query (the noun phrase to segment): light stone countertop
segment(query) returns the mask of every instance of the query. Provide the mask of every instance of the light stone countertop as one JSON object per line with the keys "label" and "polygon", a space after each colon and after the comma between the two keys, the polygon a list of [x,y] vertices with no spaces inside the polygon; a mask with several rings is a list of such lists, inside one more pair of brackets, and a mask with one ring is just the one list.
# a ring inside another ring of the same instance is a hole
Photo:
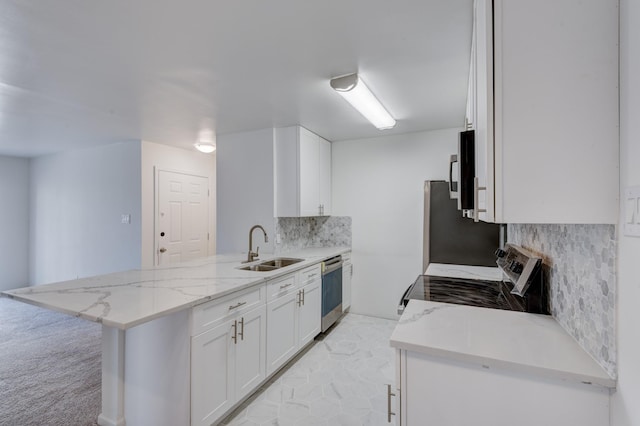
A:
{"label": "light stone countertop", "polygon": [[390,339],[391,347],[459,361],[482,365],[489,369],[496,368],[574,382],[590,383],[610,388],[616,388],[616,381],[610,377],[551,316],[417,300],[410,300]]}
{"label": "light stone countertop", "polygon": [[170,266],[120,272],[49,284],[22,288],[2,292],[2,296],[79,317],[111,327],[125,330],[160,317],[254,286],[320,262],[330,257],[351,251],[348,247],[311,248],[275,255],[264,255],[259,261],[263,261],[278,257],[292,257],[306,259],[296,264],[268,272],[245,271],[237,269],[246,258],[246,254],[212,256]]}

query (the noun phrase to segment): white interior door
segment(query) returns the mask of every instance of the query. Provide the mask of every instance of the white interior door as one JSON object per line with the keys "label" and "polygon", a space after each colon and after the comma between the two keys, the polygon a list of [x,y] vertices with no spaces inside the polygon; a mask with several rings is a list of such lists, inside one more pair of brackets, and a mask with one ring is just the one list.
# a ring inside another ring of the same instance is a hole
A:
{"label": "white interior door", "polygon": [[209,195],[208,178],[204,177],[174,172],[158,170],[158,184],[156,188],[157,209],[156,216],[156,265],[164,265],[181,262],[208,255],[208,199]]}

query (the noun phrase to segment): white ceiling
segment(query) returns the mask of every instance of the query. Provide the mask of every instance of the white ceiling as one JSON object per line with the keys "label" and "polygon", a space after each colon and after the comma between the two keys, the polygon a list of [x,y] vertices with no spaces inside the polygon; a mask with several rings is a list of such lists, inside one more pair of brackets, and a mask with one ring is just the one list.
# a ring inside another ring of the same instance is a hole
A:
{"label": "white ceiling", "polygon": [[[144,140],[189,148],[204,130],[220,134],[299,124],[332,141],[461,126],[465,114],[473,0],[55,0],[0,0],[0,154],[31,157],[58,151],[126,140]],[[329,78],[357,71],[399,122],[394,130],[378,131],[329,88]]]}

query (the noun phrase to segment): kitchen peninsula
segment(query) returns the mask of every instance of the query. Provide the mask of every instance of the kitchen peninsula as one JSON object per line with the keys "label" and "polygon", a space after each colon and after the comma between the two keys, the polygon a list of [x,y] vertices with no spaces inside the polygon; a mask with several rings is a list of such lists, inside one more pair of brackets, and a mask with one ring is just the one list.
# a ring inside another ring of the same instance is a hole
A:
{"label": "kitchen peninsula", "polygon": [[[293,292],[311,282],[318,283],[320,279],[320,263],[330,257],[349,252],[347,247],[309,248],[287,253],[281,256],[303,259],[298,263],[270,271],[240,270],[247,255],[222,255],[198,259],[177,265],[140,270],[134,270],[3,292],[3,296],[49,309],[69,314],[102,324],[102,412],[98,420],[99,425],[149,424],[158,425],[195,424],[210,424],[232,408],[296,353],[318,333],[308,337],[270,368],[264,344],[269,338],[265,324],[268,303],[285,294],[293,298]],[[191,344],[197,337],[223,325],[229,338],[213,349],[226,348],[241,341],[250,341],[251,319],[256,311],[257,343],[255,376],[250,378],[248,386],[235,385],[229,367],[235,367],[235,361],[212,366],[216,370],[228,369],[222,374],[228,385],[219,395],[217,384],[203,383],[204,388],[225,400],[218,409],[202,412],[199,389],[195,389],[191,379],[206,375],[194,369],[193,360],[203,358]],[[319,298],[313,298],[313,317],[317,314],[318,332],[320,319]],[[305,304],[304,297],[298,300],[298,310]],[[194,418],[194,411],[205,413]]]}

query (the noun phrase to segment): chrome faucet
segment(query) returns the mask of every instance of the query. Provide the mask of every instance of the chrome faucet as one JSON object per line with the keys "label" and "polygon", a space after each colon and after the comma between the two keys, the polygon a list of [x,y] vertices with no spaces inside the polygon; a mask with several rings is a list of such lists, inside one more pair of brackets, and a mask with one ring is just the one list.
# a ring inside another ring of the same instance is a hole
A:
{"label": "chrome faucet", "polygon": [[260,225],[255,225],[250,229],[249,234],[249,248],[247,260],[244,263],[255,261],[259,254],[259,247],[257,247],[256,252],[252,252],[252,237],[253,231],[257,228],[261,229],[264,235],[264,240],[266,244],[268,241],[268,237],[266,232],[262,226]]}

